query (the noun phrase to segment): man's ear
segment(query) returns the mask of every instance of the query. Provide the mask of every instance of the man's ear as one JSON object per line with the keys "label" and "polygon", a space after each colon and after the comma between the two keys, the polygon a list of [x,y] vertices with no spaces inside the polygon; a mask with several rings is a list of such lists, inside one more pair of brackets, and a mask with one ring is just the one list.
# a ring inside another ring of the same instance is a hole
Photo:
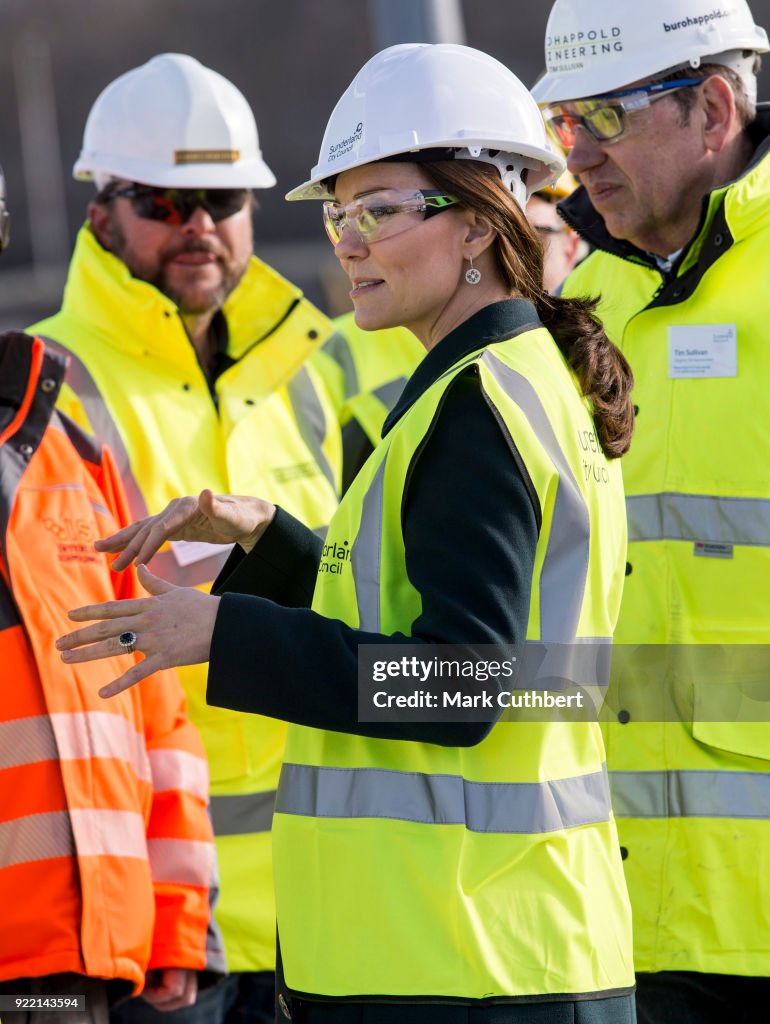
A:
{"label": "man's ear", "polygon": [[574,267],[579,258],[582,240],[578,234],[571,230],[564,231],[564,245],[565,253],[570,265],[570,270]]}
{"label": "man's ear", "polygon": [[703,137],[706,148],[715,153],[719,153],[740,129],[734,93],[728,81],[719,74],[713,74],[700,87],[700,102],[703,119]]}
{"label": "man's ear", "polygon": [[110,209],[106,203],[91,201],[87,208],[87,217],[95,236],[105,250],[111,251],[114,238],[112,219]]}

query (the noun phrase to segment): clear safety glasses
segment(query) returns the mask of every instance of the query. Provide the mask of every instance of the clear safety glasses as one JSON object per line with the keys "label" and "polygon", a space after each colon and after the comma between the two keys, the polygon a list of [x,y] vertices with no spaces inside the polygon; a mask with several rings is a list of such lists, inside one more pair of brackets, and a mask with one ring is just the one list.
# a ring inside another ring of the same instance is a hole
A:
{"label": "clear safety glasses", "polygon": [[627,115],[649,107],[655,101],[677,90],[702,84],[703,78],[683,78],[637,86],[597,97],[551,104],[544,108],[543,113],[549,127],[554,132],[563,148],[568,151],[575,145],[575,134],[577,127],[584,127],[595,140],[601,143],[611,143],[621,138],[628,128]]}
{"label": "clear safety glasses", "polygon": [[363,196],[344,206],[334,201],[326,201],[323,205],[324,225],[328,236],[335,248],[340,241],[345,227],[352,226],[358,235],[367,243],[378,241],[393,236],[409,229],[458,203],[459,199],[439,191],[426,189],[417,191],[388,189]]}

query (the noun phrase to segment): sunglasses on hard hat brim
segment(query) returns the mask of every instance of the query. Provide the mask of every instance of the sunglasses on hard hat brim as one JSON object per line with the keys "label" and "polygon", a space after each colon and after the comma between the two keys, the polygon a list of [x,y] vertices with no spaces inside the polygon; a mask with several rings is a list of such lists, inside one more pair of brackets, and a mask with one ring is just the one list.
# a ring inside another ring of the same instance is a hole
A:
{"label": "sunglasses on hard hat brim", "polygon": [[574,147],[576,129],[581,126],[599,143],[611,143],[620,139],[628,128],[627,115],[649,107],[657,100],[677,90],[702,84],[704,78],[682,78],[636,86],[595,97],[549,104],[544,107],[543,114],[549,129],[563,148],[568,151]]}
{"label": "sunglasses on hard hat brim", "polygon": [[186,223],[198,208],[203,208],[216,224],[240,212],[251,195],[250,189],[191,189],[165,188],[136,184],[126,186],[108,187],[101,192],[97,200],[105,202],[118,197],[130,200],[133,212],[142,219],[157,221],[174,226]]}

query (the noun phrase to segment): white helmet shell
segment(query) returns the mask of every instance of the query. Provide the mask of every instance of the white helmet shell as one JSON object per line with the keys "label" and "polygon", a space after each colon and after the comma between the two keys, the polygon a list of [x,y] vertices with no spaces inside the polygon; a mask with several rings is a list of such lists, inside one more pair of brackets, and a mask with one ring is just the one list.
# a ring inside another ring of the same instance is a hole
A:
{"label": "white helmet shell", "polygon": [[545,47],[546,73],[531,89],[538,103],[544,104],[600,95],[679,66],[697,67],[709,57],[731,51],[765,52],[769,49],[766,31],[755,24],[746,0],[720,0],[719,6],[699,0],[648,0],[644,3],[616,2],[609,0],[555,0],[547,23]]}
{"label": "white helmet shell", "polygon": [[[550,145],[541,114],[527,89],[508,68],[482,51],[456,44],[401,44],[386,49],[369,59],[339,100],[327,124],[317,164],[308,181],[286,194],[289,200],[331,198],[325,180],[344,171],[393,156],[431,149],[454,148],[457,157],[494,163],[520,203],[525,203],[527,195],[558,175],[564,162]],[[526,186],[521,176],[526,168]]]}
{"label": "white helmet shell", "polygon": [[187,55],[167,53],[123,74],[104,89],[94,103],[86,123],[82,150],[72,172],[77,180],[95,180],[98,186],[113,177],[160,187],[200,188],[266,188],[275,185],[275,177],[262,158],[254,115],[244,96],[229,80]]}

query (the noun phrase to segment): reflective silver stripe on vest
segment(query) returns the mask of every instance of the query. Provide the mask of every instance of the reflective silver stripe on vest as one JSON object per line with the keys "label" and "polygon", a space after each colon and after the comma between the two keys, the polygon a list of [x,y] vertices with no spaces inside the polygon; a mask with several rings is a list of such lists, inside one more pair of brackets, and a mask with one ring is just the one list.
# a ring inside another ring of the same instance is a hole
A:
{"label": "reflective silver stripe on vest", "polygon": [[276,795],[274,790],[256,793],[237,795],[212,795],[210,799],[210,813],[214,832],[216,836],[240,835],[267,832],[271,831]]}
{"label": "reflective silver stripe on vest", "polygon": [[306,368],[302,366],[287,384],[287,389],[300,435],[324,475],[337,494],[337,486],[334,473],[323,451],[322,445],[326,436],[326,418],[313,382]]}
{"label": "reflective silver stripe on vest", "polygon": [[403,377],[398,377],[374,389],[373,394],[389,411],[393,408],[400,397],[406,384],[407,378]]}
{"label": "reflective silver stripe on vest", "polygon": [[678,540],[753,546],[770,546],[770,499],[742,498],[674,493],[669,493],[629,496],[626,500],[630,541]]}
{"label": "reflective silver stripe on vest", "polygon": [[99,443],[109,448],[120,474],[132,519],[144,518],[149,514],[143,494],[133,474],[129,456],[121,434],[88,368],[78,356],[54,339],[40,335],[46,346],[57,352],[68,360],[65,382],[71,387],[81,402],[95,436]]}
{"label": "reflective silver stripe on vest", "polygon": [[196,797],[204,803],[208,802],[208,765],[205,758],[186,751],[168,748],[161,748],[148,751],[153,789],[155,793],[171,791],[183,791]]}
{"label": "reflective silver stripe on vest", "polygon": [[434,825],[463,825],[468,831],[487,833],[537,834],[609,821],[610,804],[606,770],[586,775],[541,782],[514,783],[506,782],[485,783],[473,782],[456,775],[435,775],[370,768],[345,769],[285,763],[282,768],[276,807],[277,813],[314,817],[353,818],[382,818]]}
{"label": "reflective silver stripe on vest", "polygon": [[488,350],[479,357],[506,393],[526,415],[531,427],[559,473],[559,483],[554,506],[552,524],[540,578],[540,639],[554,643],[572,643],[576,635],[582,607],[588,570],[590,525],[587,506],[536,391],[526,378],[501,362]]}
{"label": "reflective silver stripe on vest", "polygon": [[700,770],[674,770],[670,771],[612,771],[609,776],[615,814],[619,817],[646,818],[689,817],[770,819],[770,773]]}
{"label": "reflective silver stripe on vest", "polygon": [[138,813],[123,811],[88,809],[74,809],[69,811],[49,812],[25,816],[0,823],[0,867],[60,857],[79,856],[110,856],[127,857],[143,860],[148,860],[144,821]]}
{"label": "reflective silver stripe on vest", "polygon": [[214,859],[214,843],[193,840],[158,838],[146,840],[152,876],[155,882],[207,888],[211,878]]}
{"label": "reflective silver stripe on vest", "polygon": [[22,766],[52,760],[88,760],[100,758],[121,760],[131,765],[138,779],[150,782],[150,767],[143,737],[129,720],[116,713],[90,711],[67,713],[62,712],[11,720],[0,724],[0,769]]}
{"label": "reflective silver stripe on vest", "polygon": [[351,564],[355,587],[360,629],[375,632],[381,632],[380,607],[381,535],[383,514],[385,458],[382,458],[363,500],[360,527],[351,549]]}
{"label": "reflective silver stripe on vest", "polygon": [[66,812],[47,812],[0,822],[0,867],[8,867],[13,865],[61,857],[73,856],[75,848],[69,817]]}
{"label": "reflective silver stripe on vest", "polygon": [[354,358],[347,339],[342,335],[338,333],[332,336],[324,345],[322,350],[337,363],[343,374],[344,382],[344,393],[346,400],[359,393],[360,387]]}

